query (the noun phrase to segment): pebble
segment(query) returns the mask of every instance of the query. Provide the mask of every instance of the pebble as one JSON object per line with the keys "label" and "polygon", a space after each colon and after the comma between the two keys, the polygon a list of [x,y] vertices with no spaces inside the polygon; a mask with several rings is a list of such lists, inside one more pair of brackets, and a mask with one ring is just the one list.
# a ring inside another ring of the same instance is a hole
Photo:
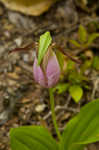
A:
{"label": "pebble", "polygon": [[14,40],[17,46],[20,47],[22,44],[22,38],[20,37],[18,38],[17,38]]}
{"label": "pebble", "polygon": [[4,31],[4,36],[8,38],[8,40],[11,36],[10,32],[8,31]]}
{"label": "pebble", "polygon": [[0,45],[0,56],[1,58],[5,50],[5,47]]}
{"label": "pebble", "polygon": [[41,105],[37,105],[35,109],[37,113],[38,112],[39,113],[43,112],[46,107],[46,105],[44,104],[39,104]]}
{"label": "pebble", "polygon": [[23,57],[24,62],[28,62],[27,63],[29,62],[29,55],[28,54],[24,54]]}

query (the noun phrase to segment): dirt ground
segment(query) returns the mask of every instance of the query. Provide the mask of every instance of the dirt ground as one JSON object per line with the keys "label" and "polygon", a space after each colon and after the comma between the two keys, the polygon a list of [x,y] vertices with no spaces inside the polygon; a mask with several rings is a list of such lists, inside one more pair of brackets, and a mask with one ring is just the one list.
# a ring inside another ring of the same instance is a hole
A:
{"label": "dirt ground", "polygon": [[[19,126],[24,125],[38,125],[40,124],[47,127],[52,133],[55,137],[55,132],[53,128],[53,124],[52,122],[49,101],[49,97],[47,89],[40,87],[33,79],[32,71],[33,57],[35,54],[35,48],[28,51],[13,53],[9,54],[9,51],[17,47],[23,47],[33,42],[34,43],[39,40],[39,36],[46,31],[50,31],[53,38],[53,41],[65,48],[68,47],[68,40],[72,38],[76,38],[77,31],[80,23],[86,26],[93,21],[99,22],[99,8],[94,9],[90,8],[88,10],[84,9],[76,4],[74,0],[63,0],[65,1],[58,2],[47,12],[42,15],[37,17],[27,16],[17,12],[11,11],[7,9],[0,3],[0,150],[10,150],[9,141],[9,132],[10,128]],[[85,92],[85,96],[82,99],[79,104],[75,104],[71,97],[67,92],[61,95],[56,94],[54,99],[57,99],[55,108],[57,116],[57,120],[59,124],[60,131],[62,131],[64,127],[66,122],[79,111],[82,105],[95,98],[99,98],[99,71],[93,71],[90,75],[90,83],[91,87],[90,91]],[[92,144],[87,147],[86,150],[99,150],[99,145],[98,143]],[[95,55],[99,55],[99,52],[95,46]],[[76,51],[75,49],[74,53],[77,54]],[[99,45],[98,39],[97,41],[98,45]]]}

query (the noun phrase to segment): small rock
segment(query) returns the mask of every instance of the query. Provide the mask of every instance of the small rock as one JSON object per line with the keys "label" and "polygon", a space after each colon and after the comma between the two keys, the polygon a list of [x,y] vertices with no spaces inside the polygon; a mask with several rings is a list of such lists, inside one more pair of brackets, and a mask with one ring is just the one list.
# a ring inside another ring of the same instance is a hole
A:
{"label": "small rock", "polygon": [[20,47],[22,43],[22,38],[20,37],[14,40],[17,46]]}
{"label": "small rock", "polygon": [[39,104],[41,105],[37,105],[35,109],[37,113],[38,112],[39,113],[44,111],[44,110],[46,106],[45,104]]}
{"label": "small rock", "polygon": [[8,38],[8,40],[11,36],[10,32],[8,31],[4,31],[4,36]]}
{"label": "small rock", "polygon": [[29,62],[29,55],[28,54],[24,54],[23,57],[24,62]]}

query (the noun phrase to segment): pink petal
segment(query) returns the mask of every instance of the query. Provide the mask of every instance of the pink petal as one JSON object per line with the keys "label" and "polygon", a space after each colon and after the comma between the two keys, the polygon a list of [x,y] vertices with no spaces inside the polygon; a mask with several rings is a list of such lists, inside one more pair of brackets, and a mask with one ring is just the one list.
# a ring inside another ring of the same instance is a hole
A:
{"label": "pink petal", "polygon": [[44,74],[40,66],[37,65],[37,59],[35,58],[33,66],[33,73],[35,81],[41,85],[41,86],[46,87],[46,83],[45,79]]}
{"label": "pink petal", "polygon": [[53,52],[51,57],[49,58],[47,67],[46,71],[46,75],[48,87],[52,87],[58,82],[60,75],[60,67],[56,56],[54,52]]}

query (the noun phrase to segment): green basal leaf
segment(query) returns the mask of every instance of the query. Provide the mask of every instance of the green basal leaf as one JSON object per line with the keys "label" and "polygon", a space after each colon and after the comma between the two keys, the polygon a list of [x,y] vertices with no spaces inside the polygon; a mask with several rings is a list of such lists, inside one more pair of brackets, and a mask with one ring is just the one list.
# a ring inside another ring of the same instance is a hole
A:
{"label": "green basal leaf", "polygon": [[89,103],[83,107],[78,115],[69,121],[69,122],[66,127],[63,133],[61,144],[61,150],[84,150],[84,148],[86,145],[87,144],[99,141],[99,99],[98,99],[96,100],[95,100]]}
{"label": "green basal leaf", "polygon": [[57,91],[58,94],[62,94],[62,93],[66,92],[66,91],[70,85],[69,83],[62,83],[58,84],[54,89],[53,87],[53,92]]}
{"label": "green basal leaf", "polygon": [[82,88],[78,85],[73,85],[71,86],[70,86],[69,90],[70,94],[76,103],[78,103],[80,100],[83,94],[83,92]]}
{"label": "green basal leaf", "polygon": [[95,56],[93,60],[92,67],[97,70],[99,70],[99,56]]}
{"label": "green basal leaf", "polygon": [[87,42],[87,32],[84,26],[80,25],[79,28],[78,35],[79,33],[79,39],[81,43],[83,43]]}
{"label": "green basal leaf", "polygon": [[93,43],[95,39],[99,37],[99,33],[91,33],[93,34],[89,35],[88,41],[86,45],[88,46],[92,44]]}
{"label": "green basal leaf", "polygon": [[71,43],[75,46],[80,48],[81,46],[78,42],[74,40],[70,40]]}
{"label": "green basal leaf", "polygon": [[10,133],[11,145],[11,149],[14,150],[59,150],[59,147],[55,140],[54,140],[48,131],[48,130],[40,126],[22,126],[24,127],[15,128],[11,129]]}
{"label": "green basal leaf", "polygon": [[49,46],[51,43],[52,39],[50,33],[51,32],[48,32],[44,33],[44,34],[40,36],[39,45],[38,59],[38,64],[39,66],[44,56],[47,51]]}

